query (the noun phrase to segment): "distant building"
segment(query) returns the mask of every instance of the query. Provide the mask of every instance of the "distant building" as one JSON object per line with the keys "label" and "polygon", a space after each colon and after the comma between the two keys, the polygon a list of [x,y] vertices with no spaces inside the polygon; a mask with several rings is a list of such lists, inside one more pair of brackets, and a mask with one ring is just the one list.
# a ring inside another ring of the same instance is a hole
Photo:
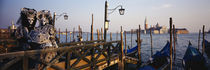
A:
{"label": "distant building", "polygon": [[11,23],[11,26],[8,27],[9,32],[12,33],[16,30],[17,27],[15,26],[13,20]]}
{"label": "distant building", "polygon": [[174,29],[176,30],[176,34],[188,34],[189,32],[186,28],[182,28],[180,29]]}
{"label": "distant building", "polygon": [[161,26],[157,23],[155,26],[152,26],[148,29],[146,29],[143,31],[147,33],[145,34],[149,34],[150,32],[150,28],[153,34],[164,34],[168,32],[167,27],[165,26]]}
{"label": "distant building", "polygon": [[145,20],[144,24],[145,22],[144,27],[145,27],[144,34],[148,33],[147,32],[146,30],[148,30],[148,25],[147,18],[145,18]]}
{"label": "distant building", "polygon": [[[190,32],[185,28],[176,28],[175,30],[176,34],[188,34]],[[169,30],[168,33],[170,33]],[[173,31],[173,30],[172,29],[172,31]]]}

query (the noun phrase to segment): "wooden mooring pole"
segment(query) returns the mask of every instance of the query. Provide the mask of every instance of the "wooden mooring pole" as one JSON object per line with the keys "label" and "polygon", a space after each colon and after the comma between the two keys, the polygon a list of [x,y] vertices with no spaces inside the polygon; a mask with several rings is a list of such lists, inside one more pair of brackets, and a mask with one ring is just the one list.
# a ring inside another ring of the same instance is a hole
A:
{"label": "wooden mooring pole", "polygon": [[141,29],[139,24],[139,29],[137,31],[137,40],[138,50],[137,48],[138,52],[138,60],[139,60],[138,64],[141,65],[141,40],[140,35]]}
{"label": "wooden mooring pole", "polygon": [[124,31],[124,38],[125,42],[124,40],[125,44],[125,56],[127,53],[127,45],[126,41],[127,43],[126,38],[126,31]]}
{"label": "wooden mooring pole", "polygon": [[69,32],[70,34],[69,38],[70,36],[70,43],[71,41],[71,32]]}
{"label": "wooden mooring pole", "polygon": [[67,32],[68,34],[67,29],[66,27],[66,44],[68,39],[67,38]]}
{"label": "wooden mooring pole", "polygon": [[59,44],[61,40],[60,37],[60,27],[59,29]]}
{"label": "wooden mooring pole", "polygon": [[88,41],[89,35],[88,36],[89,33],[87,31],[86,41]]}
{"label": "wooden mooring pole", "polygon": [[132,40],[133,42],[132,38],[133,34],[133,29],[131,29],[131,49],[132,47]]}
{"label": "wooden mooring pole", "polygon": [[110,41],[112,41],[112,33],[110,31]]}
{"label": "wooden mooring pole", "polygon": [[103,40],[103,28],[101,28],[101,40]]}
{"label": "wooden mooring pole", "polygon": [[[95,52],[95,48],[92,48],[91,51],[91,62],[93,62],[91,65],[91,70],[95,70],[95,64],[96,66],[95,61],[95,57],[94,59]],[[91,31],[91,42],[93,39],[93,15],[92,13],[92,18]],[[97,31],[98,33],[98,30]],[[88,38],[87,37],[87,39],[88,39]]]}
{"label": "wooden mooring pole", "polygon": [[124,58],[123,47],[124,49],[123,40],[123,34],[122,25],[121,28],[121,43],[120,52],[121,50],[120,59],[119,57],[120,61],[118,65],[119,65],[118,68],[119,66],[119,70],[124,70]]}
{"label": "wooden mooring pole", "polygon": [[[174,61],[176,59],[176,30],[175,30],[175,25],[173,25],[173,43],[174,43],[174,47],[173,50],[174,50]],[[175,61],[174,62],[175,62]]]}
{"label": "wooden mooring pole", "polygon": [[91,40],[93,40],[93,22],[94,18],[93,17],[93,13],[92,15],[92,19],[91,30]]}
{"label": "wooden mooring pole", "polygon": [[80,33],[81,29],[80,31],[80,25],[78,25],[78,27],[79,35],[77,36],[81,37],[81,31]]}
{"label": "wooden mooring pole", "polygon": [[200,36],[201,30],[199,28],[199,32],[198,43],[198,50],[200,50]]}
{"label": "wooden mooring pole", "polygon": [[169,21],[170,25],[170,70],[172,70],[172,20],[171,16]]}
{"label": "wooden mooring pole", "polygon": [[152,30],[150,28],[150,32],[151,44],[151,58],[153,54],[153,45],[152,34]]}
{"label": "wooden mooring pole", "polygon": [[73,28],[73,42],[75,42],[75,28]]}
{"label": "wooden mooring pole", "polygon": [[[55,25],[56,13],[54,11],[53,16],[53,26],[55,26]],[[57,31],[57,30],[56,29],[56,31]]]}
{"label": "wooden mooring pole", "polygon": [[116,33],[116,40],[118,40],[118,30]]}
{"label": "wooden mooring pole", "polygon": [[205,25],[203,25],[203,37],[202,50],[202,56],[204,54],[205,48],[205,43],[204,45],[205,39]]}
{"label": "wooden mooring pole", "polygon": [[99,29],[97,29],[97,39],[100,40],[100,36]]}

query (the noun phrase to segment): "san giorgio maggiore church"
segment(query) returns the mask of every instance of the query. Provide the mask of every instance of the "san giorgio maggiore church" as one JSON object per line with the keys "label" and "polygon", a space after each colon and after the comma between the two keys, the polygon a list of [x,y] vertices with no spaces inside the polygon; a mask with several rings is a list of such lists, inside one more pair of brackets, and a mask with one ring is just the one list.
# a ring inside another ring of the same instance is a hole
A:
{"label": "san giorgio maggiore church", "polygon": [[154,26],[150,26],[150,28],[148,28],[148,22],[146,17],[145,19],[144,26],[144,30],[141,32],[144,32],[144,34],[149,34],[150,32],[150,31],[154,34],[164,34],[168,33],[168,30],[166,26],[160,26],[158,23]]}

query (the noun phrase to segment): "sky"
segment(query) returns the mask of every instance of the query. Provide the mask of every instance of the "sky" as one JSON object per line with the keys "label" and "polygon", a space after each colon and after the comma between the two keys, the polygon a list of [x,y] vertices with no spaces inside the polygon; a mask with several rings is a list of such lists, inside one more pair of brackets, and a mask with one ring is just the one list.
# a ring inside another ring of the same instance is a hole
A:
{"label": "sky", "polygon": [[[107,8],[112,9],[118,6],[118,5],[122,5],[125,9],[125,13],[124,15],[120,15],[118,10],[116,10],[111,14],[108,15],[108,19],[110,20],[109,28],[108,32],[115,32],[120,31],[120,26],[122,26],[124,30],[138,29],[138,25],[141,25],[141,28],[144,28],[144,21],[146,17],[148,21],[148,25],[154,25],[158,22],[161,26],[165,26],[169,27],[169,18],[172,17],[173,19],[173,24],[175,24],[176,28],[186,28],[192,33],[198,32],[203,27],[201,26],[205,25],[206,31],[210,29],[210,0],[107,0],[109,5]],[[78,25],[80,25],[83,31],[88,32],[90,32],[91,22],[91,16],[93,13],[94,17],[94,31],[95,33],[97,28],[98,29],[103,28],[104,22],[104,14],[105,0],[0,0],[0,28],[6,28],[10,25],[12,20],[16,23],[18,18],[20,17],[20,9],[24,7],[31,8],[32,8],[38,11],[43,10],[48,10],[53,14],[54,11],[58,14],[67,13],[69,17],[68,20],[64,20],[63,16],[59,18],[56,20],[56,25],[55,25],[57,29],[60,28],[63,32],[67,27],[67,29],[72,31],[74,27],[77,31],[78,29]]]}

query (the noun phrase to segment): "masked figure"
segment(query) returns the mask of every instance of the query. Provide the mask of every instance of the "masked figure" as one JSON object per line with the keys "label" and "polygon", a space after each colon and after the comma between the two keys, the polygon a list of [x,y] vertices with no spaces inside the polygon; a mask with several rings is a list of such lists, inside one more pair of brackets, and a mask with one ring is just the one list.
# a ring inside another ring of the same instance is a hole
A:
{"label": "masked figure", "polygon": [[[39,11],[37,14],[37,18],[39,22],[39,26],[34,30],[31,31],[29,35],[31,42],[35,44],[33,48],[38,48],[53,47],[58,47],[56,42],[55,39],[55,29],[53,25],[52,24],[52,18],[50,12],[51,11],[41,10],[43,11]],[[35,47],[38,46],[40,47]]]}
{"label": "masked figure", "polygon": [[[31,44],[34,44],[32,45],[31,45],[33,49],[43,49],[52,48],[56,48],[58,47],[56,42],[55,39],[55,29],[53,25],[52,24],[52,18],[50,12],[51,11],[43,10],[41,12],[40,10],[37,14],[37,18],[39,22],[39,26],[34,30],[32,30],[29,34]],[[49,52],[51,53],[42,54],[40,55],[40,59],[42,59],[48,62],[49,62],[55,57],[57,53],[55,52]],[[39,69],[40,67],[42,70],[43,65],[39,65]]]}
{"label": "masked figure", "polygon": [[26,50],[30,48],[30,46],[27,41],[28,41],[28,33],[32,30],[34,30],[37,18],[36,20],[36,12],[37,14],[36,10],[27,8],[22,8],[21,11],[20,15],[21,15],[17,22],[18,26],[19,25],[15,33],[15,36],[18,41],[18,46],[21,47],[21,50]]}

